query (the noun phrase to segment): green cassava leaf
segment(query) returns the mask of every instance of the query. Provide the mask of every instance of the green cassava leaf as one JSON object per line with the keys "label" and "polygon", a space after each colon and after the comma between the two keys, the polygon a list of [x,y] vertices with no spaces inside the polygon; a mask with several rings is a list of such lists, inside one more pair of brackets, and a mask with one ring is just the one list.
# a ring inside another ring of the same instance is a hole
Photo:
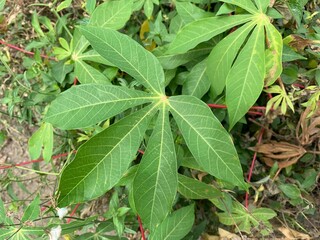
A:
{"label": "green cassava leaf", "polygon": [[81,31],[89,41],[94,49],[103,57],[115,65],[115,66],[129,74],[142,84],[153,92],[162,95],[164,90],[164,73],[159,62],[154,55],[147,51],[140,45],[129,37],[114,30],[110,29],[106,29],[99,27],[81,27]]}
{"label": "green cassava leaf", "polygon": [[291,199],[294,199],[301,198],[301,192],[300,190],[296,185],[292,184],[282,184],[280,185],[279,186],[280,190],[288,197]]}
{"label": "green cassava leaf", "polygon": [[150,239],[155,240],[175,240],[182,239],[191,229],[194,222],[194,205],[189,205],[191,206],[184,207],[176,211],[171,214],[157,227],[155,231],[151,234]]}
{"label": "green cassava leaf", "polygon": [[75,73],[78,78],[79,82],[83,84],[95,83],[108,84],[110,85],[111,83],[107,77],[99,71],[84,61],[79,60],[75,62]]}
{"label": "green cassava leaf", "polygon": [[44,228],[42,227],[25,227],[27,226],[19,227],[15,227],[9,226],[11,227],[4,227],[0,228],[0,239],[5,239],[22,240],[26,240],[35,239],[34,237],[35,235],[40,236],[44,234]]}
{"label": "green cassava leaf", "polygon": [[1,12],[4,8],[6,1],[7,0],[0,0],[0,10]]}
{"label": "green cassava leaf", "polygon": [[210,86],[210,81],[207,75],[207,64],[206,60],[203,60],[193,67],[187,77],[183,85],[182,92],[182,94],[187,95],[191,95],[201,99],[205,93],[209,90]]}
{"label": "green cassava leaf", "polygon": [[57,13],[58,12],[66,8],[70,7],[70,6],[72,2],[72,0],[65,0],[63,1],[58,5],[56,11],[57,9]]}
{"label": "green cassava leaf", "polygon": [[179,184],[178,187],[178,191],[185,197],[189,199],[209,199],[216,198],[222,196],[221,191],[215,188],[211,185],[201,182],[192,178],[187,177],[183,175],[179,174],[178,177]]}
{"label": "green cassava leaf", "polygon": [[133,0],[118,0],[116,1],[108,1],[98,6],[93,13],[91,18],[90,21],[90,25],[94,26],[98,26],[104,28],[109,28],[117,30],[122,28],[130,18],[132,11],[133,4]]}
{"label": "green cassava leaf", "polygon": [[161,64],[161,66],[165,69],[174,69],[181,65],[185,64],[196,58],[203,56],[207,54],[212,50],[213,44],[209,43],[202,43],[204,44],[199,44],[196,48],[192,49],[185,53],[179,54],[167,54],[162,51],[158,50],[161,48],[156,48],[153,52],[153,53],[157,58]]}
{"label": "green cassava leaf", "polygon": [[307,60],[307,58],[296,52],[290,47],[286,45],[283,45],[283,49],[282,60],[284,62],[288,62],[298,60]]}
{"label": "green cassava leaf", "polygon": [[176,9],[182,20],[184,24],[187,24],[196,20],[201,19],[207,17],[212,17],[214,16],[213,13],[207,12],[200,8],[189,2],[176,2]]}
{"label": "green cassava leaf", "polygon": [[74,45],[72,53],[72,60],[75,62],[74,67],[74,71],[76,76],[80,83],[85,84],[94,83],[98,83],[111,84],[107,77],[98,70],[87,63],[86,61],[101,63],[107,65],[112,65],[97,53],[93,50],[85,51],[90,45],[84,36],[81,35],[80,30],[76,29],[73,37],[73,41]]}
{"label": "green cassava leaf", "polygon": [[59,194],[58,205],[62,207],[75,203],[87,201],[97,197],[109,190],[117,183],[126,171],[134,157],[143,138],[145,132],[155,112],[157,105],[150,105],[128,116],[99,133],[92,138],[80,147],[75,158],[62,172],[59,185]]}
{"label": "green cassava leaf", "polygon": [[258,227],[261,222],[266,228],[266,226],[270,227],[270,223],[267,221],[269,220],[276,216],[276,214],[273,210],[266,208],[255,208],[249,211],[246,209],[239,203],[235,201],[234,200],[231,214],[230,215],[230,211],[221,213],[218,213],[218,215],[220,222],[226,225],[232,225],[230,226],[237,224],[237,229],[244,232],[249,233],[251,232],[251,227]]}
{"label": "green cassava leaf", "polygon": [[191,152],[201,167],[214,176],[223,180],[234,184],[243,188],[247,188],[243,180],[242,169],[237,154],[230,137],[219,121],[216,118],[208,107],[200,100],[192,96],[182,96],[169,97],[170,110]]}
{"label": "green cassava leaf", "polygon": [[255,3],[258,9],[261,10],[262,13],[266,13],[269,5],[270,3],[270,1],[262,0],[254,0]]}
{"label": "green cassava leaf", "polygon": [[96,7],[96,0],[87,0],[85,6],[86,11],[91,15]]}
{"label": "green cassava leaf", "polygon": [[148,19],[150,19],[152,16],[153,11],[154,7],[153,1],[151,0],[145,0],[143,10],[144,8],[144,12]]}
{"label": "green cassava leaf", "polygon": [[228,107],[229,121],[229,129],[231,129],[246,113],[259,97],[264,85],[265,69],[265,57],[264,50],[265,52],[264,39],[264,28],[262,24],[258,24],[253,31],[245,46],[244,46],[228,74],[226,82],[226,102]]}
{"label": "green cassava leaf", "polygon": [[115,86],[100,84],[86,84],[73,87],[59,95],[51,104],[45,117],[45,121],[49,122],[62,129],[75,129],[89,126],[116,115],[127,109],[151,101],[156,98],[149,94],[139,91],[129,89],[125,87]]}
{"label": "green cassava leaf", "polygon": [[177,176],[177,163],[173,138],[171,133],[168,110],[165,103],[161,107],[157,121],[152,134],[148,142],[147,148],[144,154],[133,182],[133,194],[135,203],[135,207],[144,224],[152,231],[158,224],[162,222],[169,213],[172,207],[175,197],[178,183]]}
{"label": "green cassava leaf", "polygon": [[42,151],[43,157],[46,162],[49,162],[51,158],[53,149],[53,129],[51,124],[49,123],[42,123],[40,127],[31,137],[28,142],[29,152],[31,159],[38,159],[40,156]]}
{"label": "green cassava leaf", "polygon": [[176,37],[170,45],[168,50],[166,54],[177,54],[184,53],[198,45],[200,43],[206,41],[219,34],[235,26],[242,24],[251,20],[253,15],[236,15],[234,16],[222,16],[205,18],[192,22],[188,24],[179,31]]}
{"label": "green cassava leaf", "polygon": [[281,34],[278,31],[271,23],[269,23],[265,25],[266,35],[268,39],[268,45],[266,51],[266,61],[265,59],[266,68],[265,85],[269,86],[275,82],[277,78],[281,75],[282,71],[282,55],[283,43]]}
{"label": "green cassava leaf", "polygon": [[226,81],[227,76],[237,55],[239,50],[243,44],[243,43],[254,26],[253,22],[249,22],[235,31],[230,34],[217,44],[212,50],[208,58],[207,63],[207,74],[210,80],[211,84],[211,92],[215,97],[221,94],[225,87]]}
{"label": "green cassava leaf", "polygon": [[[258,10],[252,1],[253,0],[220,0],[220,1],[231,4],[235,5],[249,12],[250,13],[254,14],[258,12]],[[264,1],[266,0],[262,0]]]}
{"label": "green cassava leaf", "polygon": [[29,204],[24,213],[23,217],[21,219],[22,222],[30,221],[34,220],[38,218],[40,213],[40,196],[41,195],[37,194],[33,201]]}
{"label": "green cassava leaf", "polygon": [[[12,220],[11,219],[7,217],[5,207],[3,202],[1,198],[0,199],[0,226],[3,223],[8,225],[13,224]],[[0,234],[1,236],[1,232]]]}

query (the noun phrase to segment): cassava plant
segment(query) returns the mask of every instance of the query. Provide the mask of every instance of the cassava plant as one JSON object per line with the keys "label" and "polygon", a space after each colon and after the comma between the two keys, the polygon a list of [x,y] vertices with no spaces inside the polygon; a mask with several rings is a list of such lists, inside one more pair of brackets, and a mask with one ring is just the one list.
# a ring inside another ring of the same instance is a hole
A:
{"label": "cassava plant", "polygon": [[[171,43],[155,49],[153,54],[128,36],[117,31],[124,26],[136,5],[131,1],[108,1],[100,5],[93,13],[88,25],[77,27],[70,45],[64,40],[59,40],[63,48],[56,48],[56,53],[60,54],[60,58],[70,58],[67,64],[74,64],[76,74],[81,84],[72,87],[58,96],[51,104],[45,116],[44,121],[56,127],[67,130],[85,128],[112,118],[113,124],[91,138],[78,149],[75,159],[65,166],[60,176],[57,194],[57,205],[61,207],[94,199],[102,195],[117,185],[129,170],[131,174],[126,186],[129,190],[130,207],[141,217],[143,224],[151,231],[150,239],[181,239],[189,232],[194,222],[193,205],[173,211],[178,192],[188,199],[209,199],[225,213],[219,215],[223,223],[230,225],[235,223],[231,220],[238,215],[245,216],[236,222],[242,231],[250,231],[251,225],[257,226],[259,221],[266,223],[276,214],[268,209],[255,209],[251,213],[235,202],[232,210],[224,208],[222,203],[226,195],[213,186],[198,181],[178,172],[179,167],[186,165],[177,158],[178,138],[181,134],[186,145],[197,165],[197,169],[208,173],[230,188],[237,188],[248,191],[248,184],[244,181],[242,169],[231,137],[201,97],[210,89],[210,95],[213,100],[225,91],[229,117],[229,129],[233,127],[255,103],[262,91],[263,87],[273,84],[281,72],[282,38],[266,14],[270,1],[258,0],[243,0],[235,1],[223,0],[223,6],[232,5],[241,10],[240,14],[213,16],[190,3],[177,2],[178,13],[190,8],[198,12],[195,18],[185,22]],[[212,38],[231,29],[234,30],[221,40],[216,42],[198,55],[202,60],[194,66],[182,87],[182,94],[169,95],[166,87],[169,83],[166,79],[167,70],[176,64],[181,65],[190,61],[201,44],[208,44]],[[97,62],[122,71],[130,76],[140,85],[138,89],[115,85],[103,74],[88,63]],[[133,162],[143,141],[147,146],[140,162]],[[147,134],[147,130],[152,130],[151,135]]]}

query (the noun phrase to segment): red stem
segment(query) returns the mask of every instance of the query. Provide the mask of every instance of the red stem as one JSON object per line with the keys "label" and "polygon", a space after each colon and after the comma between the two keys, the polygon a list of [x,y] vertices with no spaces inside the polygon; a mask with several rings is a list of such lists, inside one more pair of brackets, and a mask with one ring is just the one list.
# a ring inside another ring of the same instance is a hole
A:
{"label": "red stem", "polygon": [[[253,157],[249,171],[247,179],[248,182],[252,181],[251,180],[252,175],[253,171],[257,156],[257,152],[255,152],[253,156]],[[261,128],[260,131],[258,139],[258,143],[259,145],[262,141],[262,137],[264,132],[264,128]],[[249,202],[249,192],[246,192],[245,199],[245,207],[248,208]]]}
{"label": "red stem", "polygon": [[292,85],[301,89],[305,89],[305,86],[297,83],[296,83],[292,84]]}
{"label": "red stem", "polygon": [[73,84],[74,86],[77,85],[78,81],[77,77],[75,77],[74,80]]}
{"label": "red stem", "polygon": [[[25,54],[34,56],[36,54],[33,52],[31,52],[23,49],[14,45],[7,43],[2,40],[0,40],[0,44],[2,44],[9,47],[10,48],[16,50]],[[43,58],[49,59],[55,61],[57,61],[57,59],[52,57],[46,56],[48,55],[41,54],[39,55]]]}
{"label": "red stem", "polygon": [[146,240],[144,232],[144,230],[141,219],[139,215],[137,215],[137,217],[139,224],[141,235],[141,237],[142,235],[141,240]]}
{"label": "red stem", "polygon": [[[72,211],[70,215],[70,217],[75,216],[73,215],[77,212],[76,211],[80,205],[80,203],[76,204],[76,205]],[[72,219],[70,218],[68,218],[67,221],[67,223],[70,223]]]}
{"label": "red stem", "polygon": [[[210,108],[225,109],[227,108],[227,106],[223,104],[207,104]],[[264,110],[267,108],[263,106],[254,106],[249,109],[251,110]]]}
{"label": "red stem", "polygon": [[260,112],[253,111],[249,111],[246,113],[253,115],[258,115],[263,116],[264,114]]}
{"label": "red stem", "polygon": [[[12,165],[2,166],[0,166],[0,170],[3,169],[14,168],[12,167],[22,166],[34,163],[41,162],[45,159],[42,158],[38,158],[40,159],[28,161]],[[76,150],[73,151],[68,153],[64,153],[53,156],[52,155],[52,159],[57,159],[62,157],[67,156],[71,153],[76,153]]]}

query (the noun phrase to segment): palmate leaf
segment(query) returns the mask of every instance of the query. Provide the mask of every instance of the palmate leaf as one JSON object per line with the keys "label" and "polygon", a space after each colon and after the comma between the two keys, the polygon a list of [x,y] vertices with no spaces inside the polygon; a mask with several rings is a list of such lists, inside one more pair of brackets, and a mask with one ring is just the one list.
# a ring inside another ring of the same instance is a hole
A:
{"label": "palmate leaf", "polygon": [[264,42],[264,28],[262,24],[258,24],[253,31],[245,46],[244,46],[228,74],[226,82],[226,102],[228,107],[229,121],[229,130],[234,126],[256,101],[262,91],[264,84],[263,80],[265,75],[265,58],[264,51],[265,47]]}
{"label": "palmate leaf", "polygon": [[80,31],[76,29],[73,38],[72,59],[74,62],[74,70],[76,75],[79,82],[83,84],[96,83],[110,84],[110,82],[106,76],[98,70],[93,67],[85,62],[88,61],[95,62],[104,64],[109,65],[108,61],[102,61],[103,58],[93,50],[85,52],[88,47],[89,47],[89,43],[85,37],[81,35]]}
{"label": "palmate leaf", "polygon": [[144,92],[132,90],[123,87],[100,84],[87,84],[85,85],[75,86],[59,95],[52,103],[45,117],[45,121],[50,123],[62,129],[73,129],[91,126],[92,125],[116,115],[129,108],[154,100],[156,97],[153,96]]}
{"label": "palmate leaf", "polygon": [[81,27],[81,31],[89,41],[93,48],[103,57],[120,69],[128,73],[143,85],[154,93],[162,95],[164,91],[164,73],[157,58],[128,36],[111,29],[103,29],[103,28],[87,26],[88,27]]}
{"label": "palmate leaf", "polygon": [[258,227],[261,222],[265,227],[271,227],[269,222],[268,221],[277,215],[273,210],[266,208],[256,208],[249,211],[246,209],[239,203],[235,201],[233,202],[232,211],[230,215],[230,211],[221,213],[218,213],[218,215],[220,222],[226,225],[232,225],[237,224],[237,230],[243,231],[247,233],[251,233],[251,226]]}
{"label": "palmate leaf", "polygon": [[60,178],[59,187],[59,192],[58,205],[62,207],[75,203],[87,201],[100,196],[113,187],[120,179],[128,168],[130,163],[133,159],[143,138],[145,132],[158,106],[153,104],[138,111],[133,114],[128,116],[96,135],[80,147],[75,158],[63,171]]}
{"label": "palmate leaf", "polygon": [[154,130],[148,142],[148,146],[139,166],[134,180],[132,189],[135,203],[135,208],[145,225],[152,231],[157,224],[161,223],[170,211],[176,194],[178,182],[177,179],[177,163],[174,144],[169,121],[169,113],[166,104],[162,104]]}
{"label": "palmate leaf", "polygon": [[211,52],[208,58],[207,63],[207,73],[211,83],[211,92],[215,97],[221,94],[225,87],[226,81],[227,76],[231,68],[233,62],[237,55],[240,48],[250,32],[254,26],[253,22],[249,22],[232,33],[226,37],[215,46]]}
{"label": "palmate leaf", "polygon": [[178,33],[176,37],[170,45],[168,51],[165,53],[170,54],[177,54],[184,53],[198,45],[200,43],[206,41],[223,32],[233,27],[238,25],[249,21],[252,19],[252,15],[237,15],[233,16],[223,16],[204,18],[190,23],[181,29]]}
{"label": "palmate leaf", "polygon": [[230,137],[219,121],[215,117],[207,106],[200,100],[192,96],[178,96],[169,98],[170,110],[181,132],[188,147],[200,166],[213,176],[241,187],[245,189],[246,186],[243,180],[242,169],[237,154]]}

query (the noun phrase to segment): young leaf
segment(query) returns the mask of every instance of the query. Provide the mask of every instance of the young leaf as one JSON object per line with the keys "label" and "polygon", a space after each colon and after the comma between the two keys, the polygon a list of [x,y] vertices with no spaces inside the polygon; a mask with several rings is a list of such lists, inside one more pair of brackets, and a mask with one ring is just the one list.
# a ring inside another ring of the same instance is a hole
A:
{"label": "young leaf", "polygon": [[37,159],[41,156],[41,151],[43,151],[43,157],[46,162],[49,162],[51,158],[52,154],[53,144],[53,129],[51,124],[49,123],[42,123],[39,129],[33,134],[29,140],[28,144],[29,148],[29,152],[31,159]]}
{"label": "young leaf", "polygon": [[6,1],[7,0],[0,0],[0,10],[1,12],[4,8]]}
{"label": "young leaf", "polygon": [[155,231],[151,234],[150,239],[155,240],[173,240],[182,239],[191,229],[194,222],[194,205],[189,205],[191,206],[184,207],[174,212],[170,215],[157,227]]}
{"label": "young leaf", "polygon": [[205,93],[209,90],[210,85],[210,81],[207,75],[207,61],[203,60],[192,68],[186,79],[186,80],[183,85],[182,92],[185,95],[191,95],[201,99]]}
{"label": "young leaf", "polygon": [[143,10],[144,8],[144,12],[148,19],[151,19],[154,7],[153,1],[151,0],[145,0]]}
{"label": "young leaf", "polygon": [[178,177],[179,184],[178,187],[178,191],[185,197],[189,199],[209,199],[216,198],[222,196],[221,191],[215,188],[211,185],[198,181],[192,178],[187,177],[183,175],[179,174]]}
{"label": "young leaf", "polygon": [[226,79],[229,72],[231,68],[232,64],[238,53],[238,52],[246,38],[254,26],[252,22],[246,24],[230,34],[217,44],[212,50],[208,58],[207,63],[207,72],[209,79],[211,83],[211,92],[215,97],[221,94],[225,87]]}
{"label": "young leaf", "polygon": [[41,195],[37,194],[33,201],[28,206],[25,211],[23,216],[21,220],[21,222],[31,221],[38,218],[40,213],[40,196]]}
{"label": "young leaf", "polygon": [[283,43],[281,34],[280,34],[274,26],[270,23],[269,23],[265,25],[266,34],[268,39],[269,46],[267,46],[266,53],[266,70],[265,85],[269,86],[275,82],[282,72],[282,53]]}
{"label": "young leaf", "polygon": [[260,223],[261,223],[266,226],[270,225],[268,221],[269,220],[276,216],[276,214],[273,210],[266,208],[256,208],[249,211],[243,207],[239,202],[233,201],[233,205],[231,215],[229,209],[228,212],[220,213],[218,213],[218,215],[220,222],[226,225],[232,225],[230,226],[237,224],[237,229],[241,231],[243,231],[249,233],[251,232],[251,226],[258,227]]}
{"label": "young leaf", "polygon": [[65,0],[58,5],[56,11],[57,9],[57,13],[58,12],[66,8],[70,7],[70,6],[72,2],[72,0]]}
{"label": "young leaf", "polygon": [[234,184],[243,188],[247,188],[243,179],[242,170],[237,154],[230,137],[219,121],[216,118],[208,107],[200,100],[192,96],[177,96],[169,98],[170,110],[191,152],[201,167],[214,176],[218,178]]}
{"label": "young leaf", "polygon": [[[249,12],[250,13],[254,14],[258,12],[258,10],[254,4],[253,4],[252,0],[220,0],[220,1],[231,4],[235,5]],[[267,0],[262,0],[268,2],[270,2]]]}
{"label": "young leaf", "polygon": [[75,203],[87,201],[97,197],[103,194],[114,186],[120,179],[128,168],[135,155],[142,140],[145,132],[155,112],[157,105],[150,105],[128,116],[99,133],[92,138],[80,147],[75,158],[62,172],[59,185],[59,194],[58,205],[62,207]]}
{"label": "young leaf", "polygon": [[133,183],[133,194],[135,203],[135,207],[144,224],[152,231],[170,212],[176,194],[178,182],[177,179],[177,163],[173,138],[170,127],[169,115],[164,102],[162,109],[161,109],[153,132],[148,142],[148,146],[140,164]]}
{"label": "young leaf", "polygon": [[139,91],[133,90],[123,87],[98,84],[88,84],[86,85],[81,85],[73,87],[59,95],[51,104],[45,117],[45,121],[50,123],[62,129],[73,129],[85,127],[92,125],[116,115],[131,107],[132,107],[151,101],[156,98],[149,94]]}
{"label": "young leaf", "polygon": [[132,12],[133,2],[132,0],[120,0],[116,1],[108,1],[98,6],[93,13],[90,20],[90,25],[94,26],[98,26],[104,28],[109,28],[117,30],[122,28],[130,18]]}
{"label": "young leaf", "polygon": [[290,47],[286,45],[283,45],[283,51],[282,58],[282,62],[288,62],[298,60],[307,60],[307,58],[296,52]]}
{"label": "young leaf", "polygon": [[227,77],[226,84],[226,102],[228,107],[229,123],[229,130],[236,124],[236,122],[242,118],[259,97],[264,85],[265,68],[264,41],[264,29],[262,24],[257,25],[246,44],[241,51],[230,71]]}
{"label": "young leaf", "polygon": [[181,29],[178,33],[176,37],[170,45],[168,51],[165,53],[170,54],[177,54],[184,53],[198,45],[200,43],[206,41],[219,34],[237,25],[242,24],[251,20],[252,15],[236,15],[232,16],[213,17],[205,18],[192,22]]}
{"label": "young leaf", "polygon": [[80,28],[82,32],[89,41],[94,49],[103,57],[115,65],[115,66],[129,74],[142,84],[153,92],[162,95],[164,90],[164,73],[159,62],[153,54],[147,51],[140,45],[129,37],[114,30],[110,29],[105,29],[98,27],[90,27],[88,26]]}
{"label": "young leaf", "polygon": [[5,207],[3,202],[0,196],[0,226],[2,223],[10,225],[10,224],[14,224],[13,223],[11,219],[7,217]]}

